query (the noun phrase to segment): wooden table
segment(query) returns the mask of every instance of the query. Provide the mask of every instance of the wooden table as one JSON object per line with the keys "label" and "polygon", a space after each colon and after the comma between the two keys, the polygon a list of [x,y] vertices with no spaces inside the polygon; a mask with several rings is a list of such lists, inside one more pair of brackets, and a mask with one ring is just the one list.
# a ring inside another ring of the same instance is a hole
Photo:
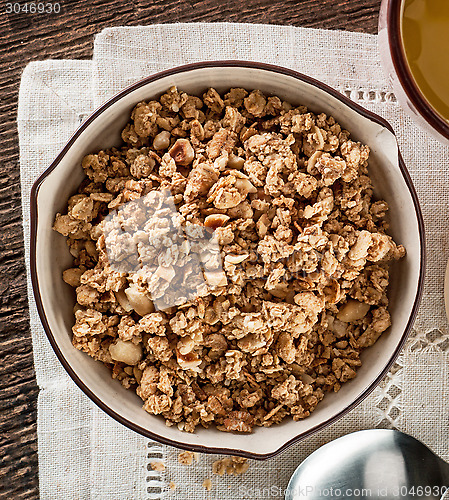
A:
{"label": "wooden table", "polygon": [[0,156],[0,222],[1,226],[0,285],[0,499],[17,500],[31,500],[39,498],[36,424],[37,388],[34,371],[29,325],[21,213],[18,140],[16,123],[17,99],[21,72],[29,61],[51,58],[91,58],[94,35],[106,27],[124,25],[142,25],[155,23],[217,21],[268,23],[376,33],[380,0],[149,0],[58,0],[62,8],[58,14],[6,13],[7,3],[1,4],[0,29],[2,40],[0,47],[0,79],[2,120],[0,126],[1,147]]}

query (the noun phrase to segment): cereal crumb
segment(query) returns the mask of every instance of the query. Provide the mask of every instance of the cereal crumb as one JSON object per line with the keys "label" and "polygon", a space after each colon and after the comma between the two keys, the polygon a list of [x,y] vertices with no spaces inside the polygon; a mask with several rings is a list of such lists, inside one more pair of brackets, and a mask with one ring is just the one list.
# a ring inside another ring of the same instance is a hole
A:
{"label": "cereal crumb", "polygon": [[206,478],[203,482],[202,484],[204,488],[208,491],[210,491],[212,488],[212,482],[210,478]]}
{"label": "cereal crumb", "polygon": [[195,456],[194,452],[187,451],[180,453],[178,456],[178,460],[180,464],[185,465],[192,465]]}
{"label": "cereal crumb", "polygon": [[160,461],[153,461],[155,462],[150,462],[150,467],[151,465],[152,470],[161,472],[165,471],[166,468],[164,463]]}
{"label": "cereal crumb", "polygon": [[245,473],[249,468],[249,463],[247,459],[242,457],[225,457],[225,458],[214,461],[212,465],[212,472],[217,475],[222,476],[226,473],[226,474],[231,475],[239,475]]}
{"label": "cereal crumb", "polygon": [[171,490],[175,490],[176,488],[176,484],[172,481],[170,481],[169,486],[169,487]]}

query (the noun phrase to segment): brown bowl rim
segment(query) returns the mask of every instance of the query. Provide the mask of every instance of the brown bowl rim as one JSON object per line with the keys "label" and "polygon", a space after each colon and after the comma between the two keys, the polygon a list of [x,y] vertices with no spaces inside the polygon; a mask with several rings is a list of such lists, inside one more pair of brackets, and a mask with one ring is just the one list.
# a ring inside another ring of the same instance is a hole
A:
{"label": "brown bowl rim", "polygon": [[394,69],[401,85],[407,97],[424,120],[435,130],[448,140],[449,138],[449,124],[432,106],[426,98],[415,81],[408,64],[402,39],[401,32],[401,20],[402,6],[406,0],[388,0],[387,11],[387,29],[388,43],[390,54]]}
{"label": "brown bowl rim", "polygon": [[222,60],[193,63],[162,71],[141,80],[122,90],[95,110],[77,129],[52,163],[35,182],[31,190],[30,201],[31,228],[30,247],[31,280],[37,308],[44,330],[57,357],[76,385],[100,408],[117,421],[134,431],[150,439],[182,449],[205,453],[228,454],[258,460],[262,460],[274,457],[294,444],[335,422],[349,412],[371,393],[384,377],[399,354],[412,328],[422,295],[425,266],[425,236],[423,219],[417,195],[398,147],[399,167],[412,198],[417,218],[420,241],[420,271],[416,296],[406,327],[400,341],[379,375],[354,401],[332,417],[287,441],[274,451],[263,454],[254,453],[239,449],[209,447],[202,445],[188,444],[163,437],[126,419],[114,411],[84,384],[72,368],[57,344],[54,335],[49,326],[42,303],[37,272],[36,251],[38,218],[37,213],[37,197],[40,186],[46,177],[56,168],[75,141],[91,122],[117,101],[136,89],[167,76],[199,69],[215,67],[234,67],[260,69],[292,77],[323,90],[366,118],[386,128],[394,135],[394,130],[386,120],[357,104],[327,85],[308,76],[287,68],[263,63],[234,60]]}

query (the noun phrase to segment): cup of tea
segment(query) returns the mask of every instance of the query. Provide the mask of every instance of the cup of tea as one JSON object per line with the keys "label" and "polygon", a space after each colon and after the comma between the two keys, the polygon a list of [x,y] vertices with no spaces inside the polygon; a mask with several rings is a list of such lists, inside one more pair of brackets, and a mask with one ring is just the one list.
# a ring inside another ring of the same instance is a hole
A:
{"label": "cup of tea", "polygon": [[398,101],[415,122],[443,143],[449,144],[449,0],[382,0],[379,21],[379,45],[382,63],[396,94]]}

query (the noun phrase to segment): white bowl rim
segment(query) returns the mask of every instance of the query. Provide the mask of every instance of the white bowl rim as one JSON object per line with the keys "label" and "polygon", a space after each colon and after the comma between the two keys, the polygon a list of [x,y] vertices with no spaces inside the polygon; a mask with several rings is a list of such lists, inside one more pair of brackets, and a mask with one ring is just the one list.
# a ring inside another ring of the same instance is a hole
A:
{"label": "white bowl rim", "polygon": [[165,70],[140,80],[122,90],[100,106],[79,126],[53,162],[40,176],[33,185],[30,196],[30,217],[31,221],[30,246],[30,265],[32,286],[37,308],[44,330],[57,357],[69,375],[76,384],[96,405],[121,424],[144,436],[170,446],[204,453],[227,454],[259,460],[263,460],[274,457],[289,447],[337,421],[364,400],[383,379],[401,351],[413,326],[422,296],[426,262],[424,222],[417,194],[398,147],[398,165],[413,202],[417,219],[420,244],[420,269],[417,290],[410,316],[403,334],[393,353],[376,379],[353,401],[335,415],[289,440],[272,452],[264,454],[253,453],[245,450],[214,447],[182,443],[159,435],[128,420],[112,409],[84,384],[75,372],[59,347],[47,319],[40,292],[37,271],[36,250],[38,218],[38,206],[37,199],[40,186],[46,178],[58,165],[76,140],[89,125],[110,106],[134,90],[165,77],[194,70],[215,67],[234,67],[259,69],[292,77],[323,90],[362,116],[384,127],[395,136],[392,126],[383,118],[359,105],[329,86],[311,77],[284,67],[264,63],[236,60],[219,60],[193,63]]}

